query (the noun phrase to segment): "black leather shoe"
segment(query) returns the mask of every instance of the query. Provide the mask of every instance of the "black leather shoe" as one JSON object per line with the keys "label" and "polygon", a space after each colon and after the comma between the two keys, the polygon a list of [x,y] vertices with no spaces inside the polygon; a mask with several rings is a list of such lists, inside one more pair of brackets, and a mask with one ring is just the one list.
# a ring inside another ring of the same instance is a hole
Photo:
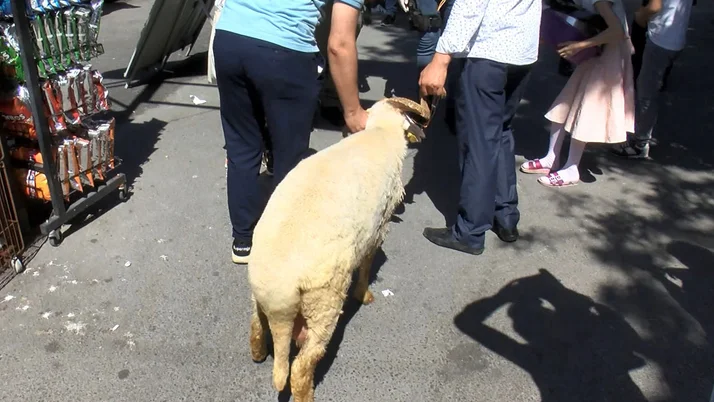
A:
{"label": "black leather shoe", "polygon": [[474,248],[466,245],[456,240],[453,235],[450,228],[425,228],[423,234],[425,238],[436,245],[474,255],[480,255],[484,252],[484,248]]}
{"label": "black leather shoe", "polygon": [[519,237],[519,233],[517,228],[508,229],[500,225],[495,219],[492,226],[492,230],[498,237],[498,238],[504,242],[508,242],[509,243],[517,241]]}

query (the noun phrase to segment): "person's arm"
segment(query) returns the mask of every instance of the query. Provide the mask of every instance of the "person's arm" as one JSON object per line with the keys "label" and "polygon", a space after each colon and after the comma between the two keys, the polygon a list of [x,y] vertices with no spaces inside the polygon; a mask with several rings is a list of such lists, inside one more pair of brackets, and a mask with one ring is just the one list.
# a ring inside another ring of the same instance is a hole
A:
{"label": "person's arm", "polygon": [[647,5],[641,7],[636,11],[635,16],[635,20],[637,24],[643,27],[646,27],[650,19],[655,15],[661,11],[662,7],[662,0],[650,0]]}
{"label": "person's arm", "polygon": [[366,113],[361,106],[359,98],[357,67],[357,55],[356,36],[359,14],[362,2],[353,0],[335,1],[332,11],[331,25],[328,43],[328,59],[332,78],[344,111],[345,121],[350,132],[362,131],[366,122]]}
{"label": "person's arm", "polygon": [[[615,43],[625,39],[627,35],[623,27],[622,23],[614,12],[611,0],[597,1],[594,5],[596,10],[606,22],[608,28],[597,35],[591,38],[578,42],[570,42],[563,45],[559,50],[560,56],[567,59],[573,56],[579,52],[588,48],[594,47],[610,43]],[[650,4],[654,1],[660,0],[652,0]]]}

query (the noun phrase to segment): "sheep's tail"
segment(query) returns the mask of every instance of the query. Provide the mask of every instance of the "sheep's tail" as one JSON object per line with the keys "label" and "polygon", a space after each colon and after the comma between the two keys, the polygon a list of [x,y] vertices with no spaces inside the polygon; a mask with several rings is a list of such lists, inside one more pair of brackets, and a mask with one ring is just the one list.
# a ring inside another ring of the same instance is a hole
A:
{"label": "sheep's tail", "polygon": [[278,320],[270,320],[269,323],[273,340],[274,356],[273,379],[274,386],[277,391],[282,391],[286,384],[289,371],[289,356],[291,345],[294,321],[295,318],[286,318]]}

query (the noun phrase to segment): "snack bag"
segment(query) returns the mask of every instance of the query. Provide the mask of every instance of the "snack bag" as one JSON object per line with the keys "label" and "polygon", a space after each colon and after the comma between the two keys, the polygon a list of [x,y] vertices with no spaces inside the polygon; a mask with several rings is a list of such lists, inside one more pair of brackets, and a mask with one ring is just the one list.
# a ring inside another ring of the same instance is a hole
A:
{"label": "snack bag", "polygon": [[78,64],[81,60],[80,45],[79,45],[77,28],[76,21],[74,16],[75,8],[65,9],[67,10],[62,11],[65,28],[64,32],[68,43],[70,54],[71,61]]}
{"label": "snack bag", "polygon": [[70,71],[71,73],[67,75],[72,77],[72,83],[74,90],[76,105],[78,111],[82,114],[87,115],[91,114],[92,111],[90,107],[89,95],[86,89],[86,73],[84,69],[77,68]]}
{"label": "snack bag", "polygon": [[76,125],[80,124],[81,120],[77,105],[71,72],[66,75],[59,75],[53,82],[58,98],[61,99],[61,107],[67,124]]}
{"label": "snack bag", "polygon": [[41,200],[50,201],[51,199],[48,182],[46,177],[43,173],[30,169],[14,169],[17,178],[28,197]]}
{"label": "snack bag", "polygon": [[59,47],[59,57],[64,70],[70,67],[72,63],[71,52],[65,31],[64,13],[61,10],[52,14],[52,18],[55,29]]}
{"label": "snack bag", "polygon": [[107,111],[111,108],[108,100],[108,92],[106,88],[102,82],[103,78],[100,72],[96,70],[92,70],[92,86],[94,102],[94,106],[97,111]]}
{"label": "snack bag", "polygon": [[64,117],[62,113],[62,107],[61,102],[57,95],[55,88],[52,81],[47,80],[42,83],[42,90],[44,95],[45,105],[50,113],[49,120],[51,121],[50,130],[55,133],[62,131],[67,129],[67,125]]}
{"label": "snack bag", "polygon": [[0,60],[2,60],[4,76],[13,77],[20,82],[24,82],[24,72],[20,57],[20,46],[16,36],[15,25],[7,22],[0,22],[0,32],[2,33],[2,37],[0,41]]}
{"label": "snack bag", "polygon": [[67,157],[67,153],[65,144],[59,144],[57,151],[58,155],[58,159],[59,179],[61,183],[64,197],[68,199],[71,191],[71,187],[69,177],[69,169]]}
{"label": "snack bag", "polygon": [[28,161],[33,163],[42,164],[43,160],[42,156],[39,150],[34,148],[24,147],[18,147],[11,149],[10,154],[13,159],[24,161]]}
{"label": "snack bag", "polygon": [[115,168],[114,157],[114,143],[115,123],[115,119],[111,118],[108,122],[104,122],[99,125],[100,135],[103,141],[103,161],[104,171],[109,171]]}
{"label": "snack bag", "polygon": [[0,101],[0,114],[2,114],[5,121],[8,122],[18,123],[26,125],[33,125],[32,112],[29,101],[29,93],[26,87],[22,86],[18,86],[17,89],[16,94],[12,99],[8,100]]}
{"label": "snack bag", "polygon": [[82,138],[77,138],[75,141],[75,146],[77,150],[80,170],[81,170],[80,177],[83,183],[92,187],[95,187],[94,180],[92,172],[92,166],[91,145],[90,141]]}
{"label": "snack bag", "polygon": [[71,187],[78,191],[83,192],[83,188],[79,174],[80,172],[79,163],[73,139],[65,139],[64,142],[65,148],[67,152],[68,170],[69,179]]}
{"label": "snack bag", "polygon": [[36,54],[39,59],[38,65],[42,65],[42,69],[45,74],[40,76],[44,78],[49,74],[56,74],[56,71],[54,67],[54,62],[51,56],[50,46],[46,37],[44,23],[43,19],[38,15],[31,20],[31,25],[34,35],[35,43],[36,49],[35,47]]}
{"label": "snack bag", "polygon": [[47,54],[52,56],[52,61],[56,71],[58,72],[62,71],[64,67],[61,62],[61,53],[59,43],[54,25],[54,19],[48,14],[40,15],[37,17],[40,18],[43,23],[44,30],[48,45]]}
{"label": "snack bag", "polygon": [[76,19],[77,35],[79,46],[79,50],[83,61],[87,61],[90,60],[92,56],[90,51],[89,40],[89,20],[91,12],[89,9],[81,7],[76,7],[74,14]]}
{"label": "snack bag", "polygon": [[93,90],[93,83],[91,65],[85,65],[83,68],[84,73],[82,83],[84,87],[85,105],[85,114],[92,114],[98,111],[96,108],[96,91]]}
{"label": "snack bag", "polygon": [[95,128],[89,128],[88,132],[88,136],[90,139],[91,149],[92,167],[92,171],[94,175],[97,179],[102,181],[105,180],[102,164],[103,160],[102,149],[102,142],[100,137],[100,133],[99,129]]}

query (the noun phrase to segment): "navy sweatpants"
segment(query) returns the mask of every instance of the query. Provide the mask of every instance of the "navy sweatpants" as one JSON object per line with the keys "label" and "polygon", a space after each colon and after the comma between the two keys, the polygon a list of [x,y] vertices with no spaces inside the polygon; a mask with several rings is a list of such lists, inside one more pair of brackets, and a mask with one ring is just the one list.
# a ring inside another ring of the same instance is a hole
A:
{"label": "navy sweatpants", "polygon": [[484,235],[492,226],[495,218],[503,228],[515,228],[520,218],[516,181],[514,145],[511,123],[524,92],[532,66],[513,66],[484,59],[469,59],[461,61],[463,66],[459,79],[456,97],[456,126],[461,176],[460,198],[457,221],[453,229],[455,238],[466,245],[479,248],[484,246]]}
{"label": "navy sweatpants", "polygon": [[279,183],[307,152],[319,90],[317,67],[318,53],[297,52],[274,44],[217,29],[214,41],[215,66],[220,100],[220,110],[228,160],[227,185],[228,204],[234,239],[251,243],[253,230],[264,208],[265,199],[260,192],[258,180],[262,151],[264,146],[261,131],[267,121],[269,139],[272,144],[274,163],[274,184]]}

